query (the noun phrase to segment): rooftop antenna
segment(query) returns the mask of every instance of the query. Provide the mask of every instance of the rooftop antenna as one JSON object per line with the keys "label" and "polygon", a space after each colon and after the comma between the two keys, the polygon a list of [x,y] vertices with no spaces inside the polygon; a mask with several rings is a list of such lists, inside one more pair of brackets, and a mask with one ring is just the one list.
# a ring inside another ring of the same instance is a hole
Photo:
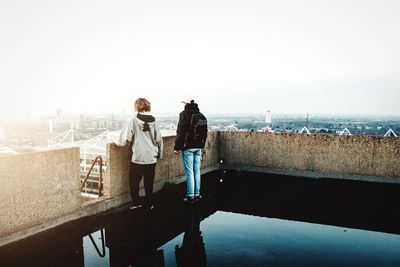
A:
{"label": "rooftop antenna", "polygon": [[301,134],[306,133],[306,134],[310,134],[310,132],[306,126],[305,126],[297,133]]}
{"label": "rooftop antenna", "polygon": [[343,129],[339,134],[340,135],[344,135],[351,136],[352,134],[351,133],[347,128],[347,127]]}
{"label": "rooftop antenna", "polygon": [[273,130],[272,130],[268,125],[264,127],[259,130],[259,132],[268,132],[272,133],[275,131]]}
{"label": "rooftop antenna", "polygon": [[226,131],[233,132],[239,131],[239,129],[233,124],[226,126],[224,130]]}
{"label": "rooftop antenna", "polygon": [[385,137],[397,137],[397,134],[390,128],[386,133],[384,136]]}

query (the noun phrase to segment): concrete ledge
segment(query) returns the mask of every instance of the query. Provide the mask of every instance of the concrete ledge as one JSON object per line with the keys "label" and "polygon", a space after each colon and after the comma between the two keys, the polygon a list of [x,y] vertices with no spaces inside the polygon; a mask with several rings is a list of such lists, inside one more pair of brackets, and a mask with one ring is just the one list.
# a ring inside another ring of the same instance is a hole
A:
{"label": "concrete ledge", "polygon": [[119,206],[129,201],[130,196],[126,195],[127,196],[121,196],[117,198],[107,199],[101,198],[83,203],[81,208],[65,216],[28,228],[14,233],[8,236],[4,237],[0,239],[0,246],[1,246],[20,240],[39,233],[72,221],[88,216],[94,215],[108,210]]}
{"label": "concrete ledge", "polygon": [[261,167],[245,166],[239,166],[219,164],[219,170],[224,170],[245,171],[263,173],[272,174],[283,175],[316,179],[339,179],[360,181],[373,182],[385,183],[400,184],[400,177],[389,177],[369,176],[348,174],[336,173],[330,173],[316,172],[295,170],[285,169],[278,169]]}
{"label": "concrete ledge", "polygon": [[[97,199],[87,201],[83,203],[81,208],[65,216],[52,220],[48,222],[25,229],[14,233],[8,236],[0,238],[0,246],[6,245],[39,233],[56,227],[66,223],[86,217],[91,216],[111,210],[128,203],[131,201],[131,197],[129,193],[123,195],[112,198],[107,198],[101,197]],[[166,183],[178,184],[185,181],[185,176],[178,176],[180,177],[173,178],[169,180],[160,180],[154,184],[154,192],[160,191]],[[205,168],[201,170],[201,175],[220,169],[217,165]],[[140,195],[144,196],[144,188],[140,188]]]}
{"label": "concrete ledge", "polygon": [[49,222],[68,215],[74,212],[81,207],[80,188],[80,164],[79,148],[66,148],[64,149],[59,149],[0,157],[0,238],[5,237],[17,232]]}
{"label": "concrete ledge", "polygon": [[297,170],[311,172],[351,174],[357,176],[386,177],[400,177],[400,138],[393,138],[370,136],[344,136],[320,134],[316,135],[298,134],[283,134],[252,132],[219,132],[219,159],[224,159],[224,164],[238,166],[252,166],[276,169]]}

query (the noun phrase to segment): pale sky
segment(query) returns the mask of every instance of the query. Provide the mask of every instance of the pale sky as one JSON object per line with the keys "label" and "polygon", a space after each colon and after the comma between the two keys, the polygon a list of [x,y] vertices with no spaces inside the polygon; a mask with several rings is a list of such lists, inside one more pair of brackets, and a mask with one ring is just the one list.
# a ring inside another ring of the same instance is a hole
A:
{"label": "pale sky", "polygon": [[0,0],[0,118],[10,114],[31,113],[54,113],[56,108],[76,112],[118,112],[131,109],[133,101],[138,97],[147,97],[157,112],[179,112],[182,108],[180,101],[188,95],[193,96],[205,113],[260,113],[269,109],[274,113],[341,113],[400,115],[400,1],[396,0],[335,0],[293,1],[285,0],[202,0],[196,1],[157,0],[67,1],[47,0]]}

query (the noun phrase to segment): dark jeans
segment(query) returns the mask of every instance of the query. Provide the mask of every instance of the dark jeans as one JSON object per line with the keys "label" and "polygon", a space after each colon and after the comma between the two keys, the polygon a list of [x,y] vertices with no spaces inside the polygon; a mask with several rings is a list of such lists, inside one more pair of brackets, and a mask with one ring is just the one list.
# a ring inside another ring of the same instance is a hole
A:
{"label": "dark jeans", "polygon": [[[137,164],[131,162],[129,168],[129,177],[130,191],[132,199],[134,205],[144,204],[146,206],[151,206],[153,203],[153,187],[155,172],[155,168],[156,164]],[[143,176],[144,180],[145,196],[144,203],[141,203],[141,200],[139,196],[139,184]]]}

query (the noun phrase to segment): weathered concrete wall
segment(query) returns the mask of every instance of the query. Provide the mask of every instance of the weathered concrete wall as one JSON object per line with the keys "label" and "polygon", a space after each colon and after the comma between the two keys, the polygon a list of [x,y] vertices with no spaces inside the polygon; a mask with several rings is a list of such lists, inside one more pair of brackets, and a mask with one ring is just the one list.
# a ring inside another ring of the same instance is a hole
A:
{"label": "weathered concrete wall", "polygon": [[227,165],[260,167],[282,169],[305,171],[333,173],[396,177],[400,177],[400,138],[394,138],[359,136],[315,135],[260,133],[254,132],[250,133],[242,132],[220,132],[220,157],[224,159]]}
{"label": "weathered concrete wall", "polygon": [[0,157],[0,238],[14,232],[47,222],[65,215],[80,208],[80,183],[79,148],[71,148],[57,150]]}
{"label": "weathered concrete wall", "polygon": [[[128,146],[123,147],[119,147],[110,143],[107,147],[108,163],[108,169],[109,171],[105,180],[104,188],[106,197],[111,197],[120,196],[129,192],[128,173],[128,168],[130,160],[128,157]],[[165,182],[184,175],[181,155],[175,155],[173,151],[175,136],[163,137],[164,145],[164,150],[163,159],[158,160],[156,167],[155,184],[161,185]],[[211,132],[208,136],[205,148],[206,153],[202,163],[202,169],[218,166],[218,132]]]}

